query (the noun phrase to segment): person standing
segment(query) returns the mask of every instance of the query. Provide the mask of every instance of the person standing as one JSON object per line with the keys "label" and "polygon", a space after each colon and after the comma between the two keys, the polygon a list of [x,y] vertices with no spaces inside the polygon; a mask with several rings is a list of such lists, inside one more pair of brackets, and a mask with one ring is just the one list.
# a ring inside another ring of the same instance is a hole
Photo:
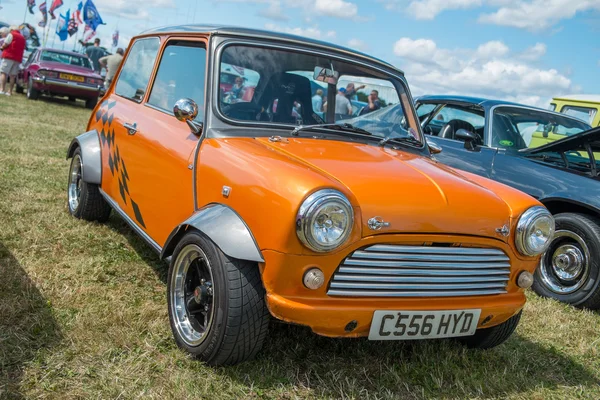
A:
{"label": "person standing", "polygon": [[312,103],[313,111],[316,112],[322,112],[323,110],[323,90],[319,89],[317,89],[314,96],[312,98]]}
{"label": "person standing", "polygon": [[118,48],[115,54],[103,57],[98,60],[101,68],[103,67],[107,69],[107,73],[105,77],[105,85],[106,89],[108,89],[115,75],[118,68],[122,61],[124,52],[123,48]]}
{"label": "person standing", "polygon": [[352,107],[350,101],[346,98],[347,93],[346,88],[340,87],[336,95],[335,102],[335,114],[343,116],[350,115],[352,114]]}
{"label": "person standing", "polygon": [[381,102],[378,96],[378,91],[373,89],[368,97],[368,105],[362,110],[361,115],[363,115],[379,109],[381,108]]}
{"label": "person standing", "polygon": [[354,83],[348,83],[346,87],[346,96],[348,100],[357,100],[357,96],[358,90],[363,89],[366,87],[364,84],[356,87]]}
{"label": "person standing", "polygon": [[87,47],[85,51],[87,56],[92,62],[94,70],[98,73],[102,72],[101,71],[101,66],[99,60],[104,54],[104,50],[100,46],[100,39],[96,38],[94,41],[94,45]]}
{"label": "person standing", "polygon": [[[25,39],[17,27],[11,27],[10,32],[6,37],[0,49],[2,53],[2,60],[0,63],[0,94],[11,96],[19,70],[19,66],[23,59],[23,55],[26,47],[26,43]],[[10,78],[10,84],[7,91],[6,88],[7,78]]]}

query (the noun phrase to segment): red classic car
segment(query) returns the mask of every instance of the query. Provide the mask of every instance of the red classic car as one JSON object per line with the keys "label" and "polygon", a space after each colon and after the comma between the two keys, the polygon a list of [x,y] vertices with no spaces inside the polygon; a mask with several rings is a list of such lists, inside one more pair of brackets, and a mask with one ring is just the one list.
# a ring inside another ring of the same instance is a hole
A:
{"label": "red classic car", "polygon": [[17,82],[17,91],[21,92],[26,88],[27,99],[36,100],[40,94],[48,94],[52,96],[67,96],[70,100],[81,99],[86,100],[86,108],[94,109],[99,97],[104,91],[104,83],[102,77],[94,71],[90,60],[84,55],[78,53],[45,48],[38,48],[32,53],[24,64],[19,74]]}

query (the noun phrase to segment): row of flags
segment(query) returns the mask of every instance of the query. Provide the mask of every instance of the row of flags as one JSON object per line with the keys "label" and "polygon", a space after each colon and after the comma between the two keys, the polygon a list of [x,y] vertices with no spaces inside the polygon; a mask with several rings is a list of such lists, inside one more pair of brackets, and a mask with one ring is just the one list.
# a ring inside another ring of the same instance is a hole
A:
{"label": "row of flags", "polygon": [[[99,25],[105,25],[95,5],[92,0],[86,0],[85,4],[81,0],[76,9],[71,16],[70,9],[64,15],[60,14],[57,22],[56,33],[59,37],[61,41],[64,41],[78,32],[80,24],[85,24],[84,31],[84,42],[88,41],[96,35],[96,30]],[[38,25],[44,29],[48,22],[48,13],[53,20],[57,18],[54,13],[59,8],[63,5],[63,0],[51,0],[50,7],[47,6],[47,1],[43,1],[39,6],[39,10],[42,15],[42,19]],[[33,10],[36,4],[35,0],[27,0],[27,6],[30,13],[34,14]],[[113,48],[118,45],[119,34],[118,29],[113,35]]]}

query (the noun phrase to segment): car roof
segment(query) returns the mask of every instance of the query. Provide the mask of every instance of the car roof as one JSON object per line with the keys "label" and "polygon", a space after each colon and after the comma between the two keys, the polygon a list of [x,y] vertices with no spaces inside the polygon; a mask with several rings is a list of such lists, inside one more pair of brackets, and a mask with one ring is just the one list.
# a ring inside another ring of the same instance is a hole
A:
{"label": "car roof", "polygon": [[51,51],[57,53],[69,55],[78,56],[87,56],[84,54],[71,51],[63,50],[47,47],[38,47],[37,50],[42,51]]}
{"label": "car roof", "polygon": [[527,107],[540,109],[537,107],[521,104],[513,102],[500,100],[496,99],[490,99],[478,97],[463,96],[455,95],[426,95],[424,96],[419,96],[416,101],[435,103],[433,102],[448,102],[468,104],[482,106],[480,107],[487,109],[499,105],[507,105]]}
{"label": "car roof", "polygon": [[600,95],[586,94],[578,94],[576,95],[572,95],[558,96],[553,98],[553,100],[568,100],[585,102],[589,102],[600,103]]}
{"label": "car roof", "polygon": [[144,31],[140,35],[160,34],[167,33],[173,34],[188,33],[207,33],[213,35],[223,35],[245,37],[253,37],[288,42],[308,44],[314,46],[342,52],[371,61],[404,74],[404,72],[391,64],[385,61],[361,52],[352,49],[327,42],[291,34],[281,33],[263,30],[232,26],[222,25],[198,24],[186,24],[184,25],[165,26]]}

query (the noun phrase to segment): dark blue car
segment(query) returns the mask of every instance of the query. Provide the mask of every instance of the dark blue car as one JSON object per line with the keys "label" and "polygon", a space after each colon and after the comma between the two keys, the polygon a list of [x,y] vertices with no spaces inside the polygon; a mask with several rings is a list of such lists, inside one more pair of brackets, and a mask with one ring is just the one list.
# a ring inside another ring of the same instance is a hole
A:
{"label": "dark blue car", "polygon": [[580,307],[600,309],[600,290],[599,286],[600,262],[600,128],[592,129],[586,122],[562,114],[510,102],[458,96],[425,96],[416,99],[417,113],[428,141],[442,148],[441,152],[435,155],[437,160],[450,166],[486,177],[516,188],[538,199],[552,212],[556,220],[556,235],[548,250],[544,255],[535,276],[534,290],[540,295],[553,298]]}

